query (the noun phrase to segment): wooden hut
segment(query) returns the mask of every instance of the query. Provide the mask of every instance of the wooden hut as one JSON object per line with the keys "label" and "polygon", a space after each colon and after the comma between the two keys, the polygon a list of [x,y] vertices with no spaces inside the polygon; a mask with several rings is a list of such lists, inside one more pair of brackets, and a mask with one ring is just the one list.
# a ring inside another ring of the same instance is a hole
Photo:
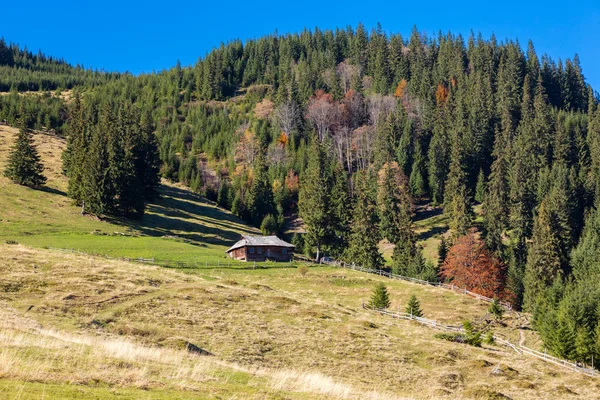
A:
{"label": "wooden hut", "polygon": [[268,260],[279,261],[292,261],[295,246],[280,239],[276,236],[257,236],[243,235],[241,240],[239,241],[226,251],[231,258],[246,261],[264,261]]}

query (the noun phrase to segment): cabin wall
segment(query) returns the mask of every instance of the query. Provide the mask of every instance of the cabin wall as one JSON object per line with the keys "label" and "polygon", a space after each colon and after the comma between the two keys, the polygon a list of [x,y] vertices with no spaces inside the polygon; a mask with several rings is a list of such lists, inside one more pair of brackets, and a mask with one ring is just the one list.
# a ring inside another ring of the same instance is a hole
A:
{"label": "cabin wall", "polygon": [[[293,257],[293,249],[274,246],[247,246],[233,251],[229,253],[231,257],[239,260],[252,261],[256,261],[258,262],[267,260],[284,261],[291,261]],[[254,248],[253,252],[249,249]]]}

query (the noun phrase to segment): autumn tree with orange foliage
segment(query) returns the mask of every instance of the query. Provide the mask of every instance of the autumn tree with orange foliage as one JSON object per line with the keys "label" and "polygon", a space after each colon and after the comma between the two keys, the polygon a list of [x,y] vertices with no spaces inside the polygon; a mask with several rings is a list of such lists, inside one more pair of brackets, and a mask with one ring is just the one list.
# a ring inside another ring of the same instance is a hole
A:
{"label": "autumn tree with orange foliage", "polygon": [[450,249],[446,258],[440,269],[440,274],[445,282],[450,283],[458,287],[466,289],[491,298],[510,299],[510,294],[505,288],[506,274],[506,269],[504,264],[485,248],[484,242],[477,237],[474,229],[471,229],[468,234],[458,238]]}
{"label": "autumn tree with orange foliage", "polygon": [[394,92],[394,96],[397,98],[402,98],[404,94],[405,89],[407,85],[407,83],[406,79],[402,79],[399,83]]}
{"label": "autumn tree with orange foliage", "polygon": [[436,92],[436,103],[441,106],[442,105],[447,101],[449,92],[447,88],[443,85],[442,84],[438,84]]}

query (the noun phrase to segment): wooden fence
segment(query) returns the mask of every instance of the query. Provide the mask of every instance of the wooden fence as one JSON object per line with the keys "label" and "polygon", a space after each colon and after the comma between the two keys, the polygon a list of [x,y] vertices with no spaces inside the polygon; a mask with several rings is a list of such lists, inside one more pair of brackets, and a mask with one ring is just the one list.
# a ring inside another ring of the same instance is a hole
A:
{"label": "wooden fence", "polygon": [[[528,355],[560,366],[579,373],[592,377],[600,378],[600,372],[593,368],[583,365],[554,357],[545,353],[518,344],[514,344],[504,338],[494,335],[493,338],[496,343],[510,348],[520,355]],[[392,318],[406,320],[411,320],[431,328],[449,332],[464,333],[463,327],[442,324],[437,321],[415,316],[411,314],[400,312],[395,312],[384,309],[380,309],[368,307],[363,303],[362,308],[379,314],[388,316]]]}
{"label": "wooden fence", "polygon": [[[407,277],[389,272],[379,269],[366,268],[352,264],[337,261],[335,262],[322,262],[322,264],[335,266],[362,272],[370,273],[394,279],[401,280],[423,285],[438,287],[467,295],[483,301],[492,303],[493,299],[470,291],[469,290],[452,285],[439,282],[432,282],[410,277]],[[507,310],[512,311],[511,303],[499,301],[500,305]]]}

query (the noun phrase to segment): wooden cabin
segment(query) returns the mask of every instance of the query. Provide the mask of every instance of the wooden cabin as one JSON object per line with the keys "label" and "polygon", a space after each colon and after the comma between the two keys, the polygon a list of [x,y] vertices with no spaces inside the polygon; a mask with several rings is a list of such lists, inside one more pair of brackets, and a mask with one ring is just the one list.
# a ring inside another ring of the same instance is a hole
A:
{"label": "wooden cabin", "polygon": [[264,261],[268,260],[277,261],[292,261],[295,246],[280,239],[276,236],[257,236],[243,235],[241,240],[239,241],[226,251],[231,258],[244,261]]}

